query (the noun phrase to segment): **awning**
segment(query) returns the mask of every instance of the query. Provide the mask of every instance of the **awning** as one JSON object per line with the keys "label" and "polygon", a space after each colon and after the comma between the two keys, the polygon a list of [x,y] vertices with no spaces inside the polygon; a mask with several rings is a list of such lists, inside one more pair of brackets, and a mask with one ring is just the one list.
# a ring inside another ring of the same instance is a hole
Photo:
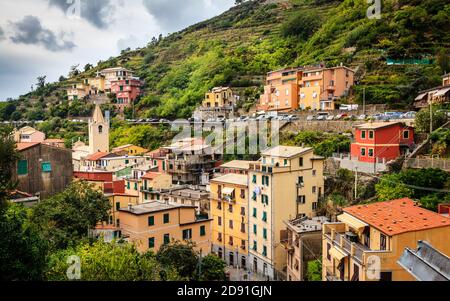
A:
{"label": "awning", "polygon": [[433,96],[434,97],[444,96],[449,90],[450,92],[450,87],[448,88],[442,89],[435,93]]}
{"label": "awning", "polygon": [[232,195],[235,190],[236,189],[232,188],[227,187],[222,189],[222,194],[227,195]]}
{"label": "awning", "polygon": [[346,213],[343,214],[338,216],[337,219],[342,222],[346,224],[350,227],[358,231],[360,231],[364,230],[364,228],[370,226],[366,223],[365,223],[358,219]]}
{"label": "awning", "polygon": [[427,94],[428,93],[423,93],[419,95],[415,98],[415,101],[422,100]]}
{"label": "awning", "polygon": [[329,252],[331,256],[339,261],[340,261],[344,258],[348,256],[337,249],[333,247],[334,248],[331,248]]}

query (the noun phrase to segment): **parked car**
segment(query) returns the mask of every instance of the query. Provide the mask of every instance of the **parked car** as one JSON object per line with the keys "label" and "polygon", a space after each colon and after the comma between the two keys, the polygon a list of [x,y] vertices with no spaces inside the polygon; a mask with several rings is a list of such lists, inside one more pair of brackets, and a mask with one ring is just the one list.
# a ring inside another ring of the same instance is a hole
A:
{"label": "parked car", "polygon": [[315,120],[315,116],[311,115],[307,116],[306,120],[308,121],[312,121]]}
{"label": "parked car", "polygon": [[404,113],[402,116],[403,119],[415,119],[417,113],[413,111],[409,111],[411,112]]}
{"label": "parked car", "polygon": [[331,115],[330,115],[326,117],[326,120],[330,121],[334,120],[335,116]]}
{"label": "parked car", "polygon": [[316,120],[321,121],[326,120],[327,116],[325,115],[318,115],[316,119]]}
{"label": "parked car", "polygon": [[363,114],[360,115],[356,118],[359,120],[366,120],[367,119],[367,115]]}
{"label": "parked car", "polygon": [[347,114],[339,114],[335,116],[335,120],[342,120],[348,116]]}

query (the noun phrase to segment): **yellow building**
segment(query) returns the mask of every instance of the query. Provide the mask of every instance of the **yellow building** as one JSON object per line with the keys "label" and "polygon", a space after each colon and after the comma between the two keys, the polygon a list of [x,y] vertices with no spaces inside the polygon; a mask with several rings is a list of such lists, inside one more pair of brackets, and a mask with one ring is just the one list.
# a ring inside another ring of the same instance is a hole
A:
{"label": "yellow building", "polygon": [[119,214],[122,237],[131,243],[134,243],[140,252],[145,252],[149,250],[157,251],[163,245],[169,243],[173,240],[178,241],[193,241],[196,245],[196,249],[202,252],[203,256],[211,253],[211,219],[196,215],[196,206],[176,205],[156,201],[152,202],[120,209],[120,214]]}
{"label": "yellow building", "polygon": [[148,150],[139,146],[137,146],[132,144],[129,144],[125,145],[113,148],[112,151],[114,153],[125,153],[129,155],[130,156],[137,156],[145,154]]}
{"label": "yellow building", "polygon": [[211,200],[211,215],[213,219],[212,234],[213,252],[219,255],[219,257],[223,258],[228,265],[237,266],[241,268],[248,268],[248,262],[248,179],[247,175],[237,174],[230,173],[220,177],[210,180]]}
{"label": "yellow building", "polygon": [[168,174],[164,173],[152,172],[148,172],[141,178],[142,184],[140,187],[140,191],[139,196],[142,203],[150,201],[159,200],[161,199],[161,190],[168,189],[172,187],[172,177]]}
{"label": "yellow building", "polygon": [[120,227],[119,209],[123,208],[127,208],[130,204],[134,205],[138,205],[139,204],[139,200],[137,196],[129,195],[125,193],[123,194],[117,193],[113,193],[115,194],[106,194],[106,196],[109,200],[111,205],[111,209],[108,224],[112,226],[119,227]]}
{"label": "yellow building", "polygon": [[137,197],[139,197],[140,196],[142,180],[137,178],[126,178],[124,179],[125,185],[125,194],[131,195]]}
{"label": "yellow building", "polygon": [[236,102],[236,99],[230,87],[218,87],[214,88],[209,92],[205,94],[205,98],[203,102],[202,106],[206,108],[218,108],[231,107],[235,106]]}
{"label": "yellow building", "polygon": [[96,94],[104,93],[105,89],[106,81],[104,76],[100,75],[97,76],[92,78],[85,79],[85,84],[89,85],[90,93],[91,94],[98,95]]}
{"label": "yellow building", "polygon": [[89,86],[83,82],[79,82],[81,83],[76,83],[72,84],[66,89],[68,98],[69,101],[80,100],[84,99],[85,97],[89,95]]}
{"label": "yellow building", "polygon": [[313,154],[313,148],[307,148],[284,146],[277,146],[262,152],[261,162],[257,164],[250,164],[249,179],[249,192],[250,196],[249,205],[249,252],[250,268],[256,273],[270,279],[285,279],[286,275],[280,273],[286,265],[287,252],[281,242],[286,239],[286,228],[284,221],[306,216],[313,218],[324,189],[323,164],[324,159]]}
{"label": "yellow building", "polygon": [[450,236],[450,218],[419,207],[414,201],[408,198],[366,205],[358,205],[344,209],[344,214],[338,216],[339,222],[335,223],[324,224],[322,236],[323,240],[323,255],[322,274],[323,280],[334,281],[407,281],[416,279],[397,263],[406,248],[414,249],[419,241],[426,241],[446,255],[450,256],[450,245],[448,240]]}

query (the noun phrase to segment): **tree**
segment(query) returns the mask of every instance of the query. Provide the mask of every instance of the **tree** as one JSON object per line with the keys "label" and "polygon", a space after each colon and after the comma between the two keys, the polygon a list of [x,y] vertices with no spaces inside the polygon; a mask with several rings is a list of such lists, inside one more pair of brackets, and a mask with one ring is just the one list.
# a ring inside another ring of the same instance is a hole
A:
{"label": "tree", "polygon": [[6,211],[0,214],[0,281],[18,281],[41,280],[46,263],[47,243],[42,236],[32,224],[30,224],[28,216],[30,212],[21,205],[8,205]]}
{"label": "tree", "polygon": [[222,259],[217,256],[213,254],[209,254],[201,259],[201,268],[197,272],[197,280],[202,281],[225,281],[226,279],[225,267],[225,263]]}
{"label": "tree", "polygon": [[156,259],[155,255],[151,253],[140,254],[133,244],[114,242],[110,243],[106,243],[102,241],[97,241],[92,244],[86,243],[82,243],[75,247],[59,251],[50,256],[47,270],[45,274],[47,280],[54,281],[64,281],[68,280],[66,273],[70,265],[67,262],[69,257],[74,255],[79,257],[81,264],[80,268],[81,276],[79,280],[88,281],[141,281],[180,280],[180,278],[173,268],[164,268]]}
{"label": "tree", "polygon": [[386,201],[398,199],[408,197],[412,197],[413,192],[407,185],[402,182],[399,174],[389,174],[382,177],[380,182],[375,185],[376,194],[379,201]]}
{"label": "tree", "polygon": [[16,183],[12,181],[12,172],[16,165],[16,163],[19,158],[19,154],[17,153],[16,146],[12,133],[12,127],[0,125],[0,215],[6,207],[7,198],[11,192],[16,187]]}
{"label": "tree", "polygon": [[48,76],[40,76],[38,77],[37,78],[37,84],[36,84],[39,90],[39,88],[44,88],[46,81],[46,77]]}
{"label": "tree", "polygon": [[87,72],[93,68],[93,65],[91,64],[86,64],[84,67],[84,71]]}
{"label": "tree", "polygon": [[77,64],[70,67],[69,77],[73,77],[78,75],[81,72],[78,70],[79,64]]}
{"label": "tree", "polygon": [[448,53],[446,49],[445,48],[441,48],[438,53],[437,58],[437,62],[440,68],[442,73],[445,73],[450,71],[450,61]]}
{"label": "tree", "polygon": [[[427,133],[431,132],[430,131],[430,112],[429,108],[427,109],[423,109],[417,113],[415,120],[415,125],[418,132]],[[443,125],[444,125],[447,120],[447,116],[446,115],[443,111],[439,111],[438,112],[436,108],[433,108],[433,123],[432,121],[433,126],[433,130],[436,130]]]}
{"label": "tree", "polygon": [[198,254],[194,250],[194,245],[192,242],[188,242],[172,241],[171,243],[161,246],[156,256],[157,260],[165,267],[174,267],[177,271],[180,276],[184,278],[190,279],[194,279],[198,261]]}
{"label": "tree", "polygon": [[100,221],[107,221],[108,217],[108,213],[111,207],[109,200],[105,197],[101,191],[97,190],[91,185],[84,181],[73,182],[64,192],[42,201],[34,208],[31,220],[42,232],[44,236],[51,244],[52,248],[60,249],[65,248],[76,243],[80,240],[87,237],[89,229],[93,229]]}
{"label": "tree", "polygon": [[321,259],[319,260],[309,261],[307,264],[307,270],[306,277],[308,281],[322,281],[322,261]]}

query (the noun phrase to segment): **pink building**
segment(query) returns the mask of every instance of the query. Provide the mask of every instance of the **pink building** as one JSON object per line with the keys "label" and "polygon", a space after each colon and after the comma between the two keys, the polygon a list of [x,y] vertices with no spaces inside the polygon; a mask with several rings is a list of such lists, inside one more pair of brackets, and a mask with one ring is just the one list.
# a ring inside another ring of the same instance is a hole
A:
{"label": "pink building", "polygon": [[132,104],[141,93],[141,81],[138,79],[125,79],[121,80],[111,81],[111,92],[116,94],[116,98],[117,102],[116,104],[122,112],[125,107],[130,107]]}

